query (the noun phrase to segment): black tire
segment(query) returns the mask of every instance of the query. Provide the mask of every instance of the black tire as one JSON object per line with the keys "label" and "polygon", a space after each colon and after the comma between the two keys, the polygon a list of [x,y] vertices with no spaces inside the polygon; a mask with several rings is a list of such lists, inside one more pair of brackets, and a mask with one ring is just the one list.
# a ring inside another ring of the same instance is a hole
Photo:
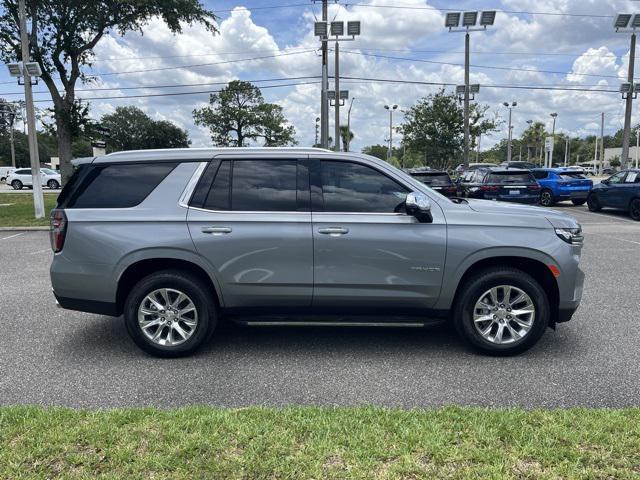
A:
{"label": "black tire", "polygon": [[48,188],[53,189],[57,189],[60,187],[59,183],[55,180],[49,180],[47,183]]}
{"label": "black tire", "polygon": [[[537,343],[545,331],[550,319],[550,309],[548,297],[540,284],[532,277],[524,271],[509,267],[497,267],[480,271],[475,274],[459,287],[459,293],[453,311],[453,322],[458,333],[469,345],[479,352],[487,355],[502,356],[516,355],[529,349]],[[524,337],[517,340],[512,343],[502,344],[493,343],[483,337],[474,326],[473,313],[475,305],[482,295],[490,289],[501,285],[508,285],[519,288],[529,296],[534,304],[536,313],[530,330]]]}
{"label": "black tire", "polygon": [[541,193],[539,202],[541,206],[547,207],[551,207],[555,204],[555,200],[552,191],[548,189],[543,189]]}
{"label": "black tire", "polygon": [[14,190],[21,190],[23,187],[23,183],[19,180],[13,180],[11,183],[11,185]]}
{"label": "black tire", "polygon": [[602,207],[597,197],[594,193],[592,193],[588,195],[587,200],[587,204],[589,211],[594,212],[599,212],[602,208]]}
{"label": "black tire", "polygon": [[[157,357],[170,358],[188,356],[194,352],[210,339],[217,324],[217,308],[214,298],[215,293],[201,280],[197,277],[185,272],[174,270],[166,270],[151,274],[138,282],[131,290],[125,302],[124,309],[124,319],[128,333],[137,345],[146,352]],[[176,289],[186,294],[192,300],[197,312],[198,320],[195,330],[187,340],[177,346],[163,346],[154,342],[143,333],[138,321],[138,309],[146,296],[155,290],[163,288]]]}
{"label": "black tire", "polygon": [[629,211],[630,217],[635,221],[640,221],[640,198],[635,198],[630,202]]}
{"label": "black tire", "polygon": [[573,204],[573,205],[578,206],[584,205],[586,203],[586,199],[573,199],[571,200]]}

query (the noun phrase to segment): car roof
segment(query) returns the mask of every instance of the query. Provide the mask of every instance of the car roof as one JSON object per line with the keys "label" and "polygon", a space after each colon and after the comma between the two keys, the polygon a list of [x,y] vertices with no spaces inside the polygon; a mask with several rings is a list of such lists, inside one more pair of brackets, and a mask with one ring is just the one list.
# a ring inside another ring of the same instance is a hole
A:
{"label": "car roof", "polygon": [[493,173],[530,173],[530,170],[526,169],[518,168],[496,167],[492,167],[488,168],[485,168],[481,170],[486,170]]}
{"label": "car roof", "polygon": [[570,167],[558,167],[544,168],[540,167],[542,168],[531,169],[537,171],[542,171],[560,173],[581,173],[581,166],[580,168]]}
{"label": "car roof", "polygon": [[427,169],[412,169],[407,172],[412,175],[415,174],[431,174],[438,175],[447,174],[449,173],[443,170]]}
{"label": "car roof", "polygon": [[[107,155],[99,156],[95,158],[94,163],[138,162],[153,161],[189,161],[208,160],[218,155],[225,154],[253,154],[257,155],[264,154],[284,153],[291,154],[332,154],[342,153],[318,148],[280,147],[227,147],[223,148],[184,148],[162,149],[136,150],[111,153]],[[357,157],[357,154],[350,154]]]}

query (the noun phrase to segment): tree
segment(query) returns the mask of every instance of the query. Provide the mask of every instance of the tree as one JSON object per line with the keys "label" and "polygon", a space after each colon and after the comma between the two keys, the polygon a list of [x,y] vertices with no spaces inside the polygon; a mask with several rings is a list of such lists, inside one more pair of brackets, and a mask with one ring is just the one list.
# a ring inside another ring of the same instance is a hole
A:
{"label": "tree", "polygon": [[[104,36],[112,32],[123,35],[128,31],[142,32],[145,25],[151,18],[160,17],[174,34],[181,32],[183,23],[202,23],[211,33],[216,32],[215,15],[203,6],[199,0],[168,0],[158,1],[112,0],[91,1],[81,0],[29,0],[27,4],[27,15],[31,21],[30,52],[33,60],[39,63],[42,73],[42,79],[50,92],[53,104],[61,169],[64,183],[72,173],[70,162],[72,155],[73,125],[83,118],[76,96],[75,89],[78,81],[88,82],[82,67],[91,65],[95,47]],[[0,55],[4,61],[22,60],[21,55],[18,13],[18,0],[0,0]]]}
{"label": "tree", "polygon": [[213,143],[220,146],[230,146],[239,147],[246,146],[248,141],[256,141],[262,137],[265,146],[283,146],[297,143],[294,139],[295,131],[294,127],[289,125],[279,105],[266,103],[259,88],[249,82],[234,80],[219,92],[210,96],[210,105],[194,110],[193,115],[196,124],[208,127],[210,131]]}
{"label": "tree", "polygon": [[115,151],[143,149],[188,147],[190,143],[187,132],[171,122],[163,120],[155,121],[140,109],[134,106],[117,107],[114,113],[104,115],[100,121],[100,126],[108,130],[109,134],[107,144],[109,151]]}
{"label": "tree", "polygon": [[[404,134],[404,141],[408,149],[415,152],[423,152],[427,157],[429,164],[438,168],[446,168],[455,162],[457,157],[461,155],[464,131],[463,126],[464,121],[463,110],[459,104],[457,97],[454,93],[448,94],[443,90],[421,99],[405,113],[405,121],[398,130]],[[489,107],[472,104],[470,118],[470,129],[472,133],[472,137],[492,131],[497,128],[497,120],[489,120],[484,117]],[[471,147],[475,145],[472,140]]]}
{"label": "tree", "polygon": [[350,143],[354,137],[354,135],[353,131],[349,130],[347,126],[346,125],[342,125],[341,127],[340,125],[340,133],[342,144],[342,150],[344,151],[348,151],[348,147]]}

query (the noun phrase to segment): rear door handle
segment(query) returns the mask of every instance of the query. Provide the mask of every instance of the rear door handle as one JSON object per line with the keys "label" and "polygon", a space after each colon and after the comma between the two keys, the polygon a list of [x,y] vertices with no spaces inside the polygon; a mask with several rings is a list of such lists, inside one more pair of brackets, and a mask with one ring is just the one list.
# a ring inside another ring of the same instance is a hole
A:
{"label": "rear door handle", "polygon": [[232,232],[232,228],[228,227],[203,227],[202,230],[203,233],[215,235],[217,236],[227,234]]}
{"label": "rear door handle", "polygon": [[325,228],[320,228],[318,231],[319,233],[332,236],[332,237],[336,237],[348,234],[349,230],[348,228],[340,227],[327,227]]}

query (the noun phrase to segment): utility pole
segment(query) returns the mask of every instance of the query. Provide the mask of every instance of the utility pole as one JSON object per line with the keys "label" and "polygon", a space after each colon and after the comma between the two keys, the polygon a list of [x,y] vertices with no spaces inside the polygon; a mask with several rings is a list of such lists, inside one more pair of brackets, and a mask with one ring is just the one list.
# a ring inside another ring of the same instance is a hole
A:
{"label": "utility pole", "polygon": [[335,135],[334,150],[338,152],[341,150],[340,146],[341,142],[340,119],[340,91],[339,68],[339,43],[337,40],[335,43],[335,70],[334,74],[335,78],[334,80],[336,96],[335,107]]}
{"label": "utility pole", "polygon": [[638,156],[638,152],[640,149],[640,129],[637,129],[636,132],[636,137],[637,143],[636,141],[635,161],[635,168],[638,169],[638,164],[639,166],[638,160],[639,162]]}
{"label": "utility pole", "polygon": [[389,144],[387,158],[390,163],[392,157],[393,137],[393,111],[397,109],[398,105],[389,106],[391,105],[386,105],[383,107],[389,111]]}
{"label": "utility pole", "polygon": [[482,133],[479,133],[478,138],[478,142],[476,152],[476,163],[480,162],[479,161],[479,156],[480,152],[481,144]]}
{"label": "utility pole", "polygon": [[317,146],[319,143],[319,137],[320,119],[321,121],[320,117],[316,117],[315,126],[315,141],[314,146]]}
{"label": "utility pole", "polygon": [[594,165],[597,170],[598,160],[598,145],[599,139],[596,135],[595,143],[594,156]]}
{"label": "utility pole", "polygon": [[603,111],[601,114],[601,126],[600,147],[600,169],[595,169],[598,171],[602,171],[604,168],[604,126],[605,114]]}
{"label": "utility pole", "polygon": [[555,131],[556,119],[558,115],[556,112],[550,114],[553,119],[552,134],[552,143],[551,148],[549,153],[549,157],[548,164],[547,168],[551,168],[553,165],[553,158],[555,143]]}
{"label": "utility pole", "polygon": [[463,158],[464,168],[468,168],[469,164],[470,127],[469,117],[470,113],[469,85],[470,81],[470,35],[468,30],[465,35],[465,70],[464,79],[465,83],[464,104],[464,154]]}
{"label": "utility pole", "polygon": [[512,158],[512,109],[517,106],[517,102],[512,102],[511,104],[508,102],[504,102],[503,105],[508,108],[509,112],[508,135],[507,162],[511,162]]}
{"label": "utility pole", "polygon": [[355,97],[352,97],[350,103],[349,110],[348,108],[347,127],[347,131],[346,142],[345,151],[348,152],[350,151],[351,131],[350,127],[351,121],[351,114],[353,103]]}
{"label": "utility pole", "polygon": [[565,150],[564,161],[564,165],[566,168],[568,164],[568,160],[569,142],[569,137],[567,137],[565,143]]}
{"label": "utility pole", "polygon": [[[35,214],[36,219],[45,217],[41,174],[38,148],[35,115],[31,81],[31,76],[27,68],[23,68],[23,72],[27,115],[29,145]],[[30,61],[30,57],[28,37],[26,27],[26,15],[25,0],[19,0],[19,16],[22,58],[23,65]]]}
{"label": "utility pole", "polygon": [[[634,95],[630,94],[626,96],[625,116],[623,136],[622,155],[622,168],[626,169],[628,165],[629,151],[630,135],[632,108],[632,104]],[[627,80],[633,88],[634,76],[635,51],[636,47],[636,36],[635,31],[631,36],[631,42],[629,60],[628,76]]]}
{"label": "utility pole", "polygon": [[[327,149],[329,145],[328,141],[329,125],[328,87],[328,31],[321,39],[322,70],[321,105],[321,147]],[[328,0],[322,0],[322,21],[326,23],[328,19]]]}
{"label": "utility pole", "polygon": [[11,152],[12,168],[16,168],[15,148],[15,144],[13,128],[13,120],[10,125],[10,148]]}

